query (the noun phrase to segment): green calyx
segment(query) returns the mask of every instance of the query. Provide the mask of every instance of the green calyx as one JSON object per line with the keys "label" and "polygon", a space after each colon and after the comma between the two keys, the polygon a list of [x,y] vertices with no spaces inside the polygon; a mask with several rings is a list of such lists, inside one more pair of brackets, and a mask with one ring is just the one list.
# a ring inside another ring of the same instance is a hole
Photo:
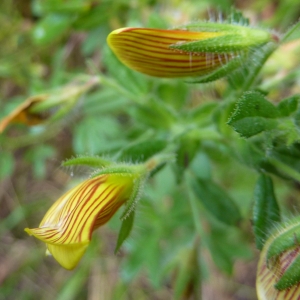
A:
{"label": "green calyx", "polygon": [[155,155],[151,157],[144,163],[138,164],[122,163],[118,163],[101,157],[95,156],[80,156],[72,158],[64,162],[62,166],[69,167],[81,165],[96,169],[91,175],[92,178],[102,175],[109,174],[121,174],[124,176],[129,176],[133,178],[133,189],[130,198],[127,200],[125,210],[120,218],[123,220],[127,219],[134,210],[137,202],[141,196],[142,192],[145,182],[151,173],[156,169],[165,163],[173,161],[175,158],[173,153],[173,149],[169,148],[166,152],[162,152]]}
{"label": "green calyx", "polygon": [[300,218],[298,217],[290,221],[288,225],[284,228],[280,230],[275,236],[271,237],[270,241],[266,245],[268,248],[266,255],[266,260],[268,268],[272,269],[277,268],[277,264],[285,264],[288,262],[282,275],[279,276],[275,286],[276,289],[280,290],[284,290],[292,287],[300,282],[300,258],[299,254],[300,240]]}
{"label": "green calyx", "polygon": [[221,34],[218,36],[205,39],[197,40],[191,42],[172,44],[170,48],[182,51],[197,53],[209,52],[212,53],[231,53],[239,51],[247,51],[251,48],[257,47],[272,41],[274,40],[271,33],[265,30],[252,28],[239,25],[215,23],[195,23],[184,27],[184,29],[191,31],[204,32],[217,32]]}
{"label": "green calyx", "polygon": [[294,247],[295,246],[299,245],[300,237],[300,218],[298,217],[293,220],[289,225],[279,231],[272,239],[268,247],[267,255],[266,257],[268,266],[273,261],[274,261],[284,252]]}

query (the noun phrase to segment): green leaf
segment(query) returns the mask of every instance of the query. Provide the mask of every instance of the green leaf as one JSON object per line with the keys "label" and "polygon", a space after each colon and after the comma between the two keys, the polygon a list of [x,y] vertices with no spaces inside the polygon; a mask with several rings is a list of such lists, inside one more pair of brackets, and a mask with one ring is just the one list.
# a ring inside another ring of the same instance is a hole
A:
{"label": "green leaf", "polygon": [[254,198],[253,221],[254,231],[255,235],[256,247],[261,250],[263,247],[264,243],[267,238],[271,228],[278,222],[280,222],[280,211],[274,192],[273,188],[273,184],[271,178],[265,175],[261,175],[258,180],[254,192]]}
{"label": "green leaf", "polygon": [[229,246],[216,240],[212,238],[208,238],[208,248],[214,262],[218,268],[227,274],[232,274],[233,268],[233,258],[224,251],[224,247]]}
{"label": "green leaf", "polygon": [[135,212],[133,210],[128,216],[128,217],[123,220],[122,223],[118,236],[117,245],[116,243],[115,251],[113,252],[117,253],[120,248],[129,235],[132,229],[134,221]]}
{"label": "green leaf", "polygon": [[84,118],[81,122],[75,125],[74,131],[73,146],[76,154],[83,154],[88,153],[93,155],[108,151],[116,147],[116,148],[121,146],[123,142],[123,137],[120,136],[120,129],[117,123],[114,119],[107,116]]}
{"label": "green leaf", "polygon": [[177,117],[176,113],[173,109],[163,102],[152,99],[147,102],[147,104],[137,105],[134,113],[134,117],[140,122],[144,124],[149,127],[160,128],[170,128],[173,124],[177,122]]}
{"label": "green leaf", "polygon": [[288,147],[278,143],[278,145],[273,146],[269,153],[270,157],[274,158],[278,160],[291,168],[295,170],[300,174],[300,148],[298,143],[294,143],[293,145],[288,146]]}
{"label": "green leaf", "polygon": [[190,176],[191,185],[193,189],[195,194],[201,202],[206,209],[217,219],[222,222],[228,225],[236,225],[241,218],[240,212],[237,206],[233,200],[229,196],[226,192],[217,185],[211,181],[207,179],[193,178]]}
{"label": "green leaf", "polygon": [[[211,161],[206,153],[198,151],[198,152],[194,158],[190,166],[190,168],[198,178],[210,179],[212,175],[212,170]],[[218,152],[217,155],[219,155],[220,156]]]}
{"label": "green leaf", "polygon": [[186,103],[188,99],[189,95],[189,87],[184,81],[180,80],[173,80],[169,82],[159,82],[159,86],[158,84],[156,91],[157,93],[157,97],[161,100],[167,103],[175,109],[181,109]]}
{"label": "green leaf", "polygon": [[282,144],[288,147],[290,147],[300,141],[300,134],[296,124],[295,123],[291,118],[287,118],[283,120],[279,120],[281,121],[278,126],[278,131],[276,132],[276,136],[280,139],[282,140]]}
{"label": "green leaf", "polygon": [[105,26],[100,26],[88,31],[86,36],[85,41],[81,46],[81,50],[84,57],[89,57],[93,55],[98,49],[102,48],[103,42],[106,38],[108,33],[109,33],[108,24]]}
{"label": "green leaf", "polygon": [[111,162],[100,157],[96,156],[86,156],[82,155],[82,156],[75,157],[67,160],[62,163],[62,166],[66,166],[83,165],[92,167],[97,168],[103,167],[107,166],[111,164]]}
{"label": "green leaf", "polygon": [[213,114],[215,109],[218,108],[218,103],[216,102],[206,102],[193,109],[189,114],[188,117],[191,121],[196,123],[199,124],[208,123],[210,122],[211,124],[212,114]]}
{"label": "green leaf", "polygon": [[279,165],[279,160],[274,158],[275,156],[275,149],[268,149],[269,153],[268,157],[265,156],[266,150],[266,146],[258,143],[250,142],[248,140],[238,139],[235,144],[233,150],[237,160],[246,165],[254,169],[259,172],[264,171],[275,175],[280,177],[284,179],[293,178],[298,178],[290,175],[284,167],[288,167],[285,163],[281,163],[281,161]]}
{"label": "green leaf", "polygon": [[227,20],[225,20],[226,24],[227,22],[231,24],[237,23],[235,24],[241,24],[245,26],[248,26],[250,22],[249,23],[249,19],[245,17],[241,11],[231,6],[230,9],[230,14],[228,16]]}
{"label": "green leaf", "polygon": [[224,227],[223,224],[218,224],[212,220],[209,220],[210,230],[206,234],[205,239],[202,237],[203,244],[207,246],[213,260],[217,267],[222,271],[229,275],[233,273],[234,268],[234,264],[237,259],[248,259],[252,257],[252,253],[247,244],[244,237],[239,228],[231,227]]}
{"label": "green leaf", "polygon": [[165,140],[159,139],[149,139],[145,141],[142,141],[129,145],[121,150],[118,156],[118,160],[137,162],[145,161],[146,160],[155,154],[161,151],[167,146],[167,142]]}
{"label": "green leaf", "polygon": [[283,100],[278,104],[277,108],[282,117],[286,117],[290,115],[297,110],[298,104],[299,99],[300,101],[300,95],[294,95],[294,96],[287,98]]}
{"label": "green leaf", "polygon": [[73,19],[73,15],[54,14],[50,14],[42,19],[33,29],[32,33],[33,41],[38,45],[48,45],[54,41],[60,38],[70,27]]}
{"label": "green leaf", "polygon": [[181,137],[177,144],[178,144],[178,149],[176,153],[177,178],[178,182],[180,182],[184,173],[185,169],[190,165],[198,151],[200,142],[199,137],[192,135],[188,133],[188,134],[185,135]]}
{"label": "green leaf", "polygon": [[[103,2],[102,3],[96,6],[82,14],[77,18],[73,25],[73,27],[77,30],[85,30],[85,31],[93,29],[98,27],[103,24],[107,23],[109,18],[113,13],[111,10],[112,8],[112,4],[108,2],[107,3]],[[109,10],[111,12],[108,14],[103,12]]]}
{"label": "green leaf", "polygon": [[271,130],[277,127],[278,122],[277,122],[276,118],[280,116],[280,115],[277,109],[273,104],[266,100],[262,94],[258,92],[254,91],[250,91],[243,94],[241,98],[238,102],[234,112],[228,122],[228,124],[234,128],[242,137],[248,138],[257,134],[264,131]]}
{"label": "green leaf", "polygon": [[99,116],[99,114],[111,114],[117,112],[122,107],[128,106],[128,100],[124,97],[121,96],[113,89],[105,86],[100,89],[86,95],[85,100],[83,104],[83,110],[86,115],[91,116]]}

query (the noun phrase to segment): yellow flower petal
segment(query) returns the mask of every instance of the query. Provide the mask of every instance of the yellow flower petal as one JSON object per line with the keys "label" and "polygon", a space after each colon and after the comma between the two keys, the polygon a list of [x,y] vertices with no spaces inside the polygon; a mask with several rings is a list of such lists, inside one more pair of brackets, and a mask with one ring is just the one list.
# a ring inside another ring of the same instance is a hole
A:
{"label": "yellow flower petal", "polygon": [[109,174],[101,175],[83,182],[69,191],[56,201],[48,211],[40,224],[39,228],[31,229],[26,228],[25,231],[29,234],[34,236],[47,244],[49,251],[62,266],[68,269],[74,268],[84,253],[91,239],[92,233],[95,229],[104,224],[112,217],[119,207],[129,199],[132,193],[136,176],[129,173],[121,174],[117,173],[115,174]]}
{"label": "yellow flower petal", "polygon": [[79,243],[75,244],[61,245],[57,245],[47,244],[47,247],[49,251],[53,256],[59,263],[62,266],[66,269],[71,270],[75,268],[79,262],[89,244],[89,241]]}
{"label": "yellow flower petal", "polygon": [[140,28],[121,28],[110,33],[107,39],[109,45],[120,61],[130,68],[145,74],[153,76],[170,78],[175,77],[202,76],[218,68],[227,62],[230,57],[229,54],[204,53],[187,52],[171,49],[170,46],[175,44],[208,39],[223,35],[223,32],[194,32],[183,30],[168,30]]}
{"label": "yellow flower petal", "polygon": [[[66,269],[71,270],[75,268],[86,250],[90,242],[88,240],[83,242],[70,244],[47,244],[47,250],[46,254],[51,254],[58,262],[62,266]],[[39,239],[47,230],[47,229],[42,229],[38,228],[34,229],[30,229],[26,228],[25,230],[29,235],[33,235]],[[53,234],[54,230],[48,229]]]}

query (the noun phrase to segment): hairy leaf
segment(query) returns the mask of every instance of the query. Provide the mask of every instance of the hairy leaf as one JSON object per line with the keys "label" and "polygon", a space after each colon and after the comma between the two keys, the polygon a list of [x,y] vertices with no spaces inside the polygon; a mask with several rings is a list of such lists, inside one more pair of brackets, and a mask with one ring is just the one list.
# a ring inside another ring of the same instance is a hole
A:
{"label": "hairy leaf", "polygon": [[271,130],[277,127],[277,122],[276,118],[279,117],[279,113],[277,109],[273,104],[266,100],[262,94],[256,91],[245,92],[238,102],[234,112],[228,122],[228,124],[234,128],[242,137],[248,138],[257,134],[263,131]]}
{"label": "hairy leaf", "polygon": [[226,192],[213,182],[209,180],[205,179],[195,178],[191,178],[191,184],[195,194],[199,199],[205,208],[220,221],[228,225],[236,225],[241,218],[240,212],[237,206],[233,200],[229,196]]}
{"label": "hairy leaf", "polygon": [[256,247],[261,250],[267,237],[270,230],[275,224],[275,223],[280,221],[280,210],[273,190],[273,186],[272,179],[265,175],[261,175],[258,180],[254,192],[254,200],[253,219],[254,231],[255,235]]}
{"label": "hairy leaf", "polygon": [[129,217],[125,218],[122,222],[122,225],[119,232],[117,243],[115,249],[115,253],[119,250],[123,243],[127,238],[132,230],[134,219],[135,214],[133,210],[128,216]]}

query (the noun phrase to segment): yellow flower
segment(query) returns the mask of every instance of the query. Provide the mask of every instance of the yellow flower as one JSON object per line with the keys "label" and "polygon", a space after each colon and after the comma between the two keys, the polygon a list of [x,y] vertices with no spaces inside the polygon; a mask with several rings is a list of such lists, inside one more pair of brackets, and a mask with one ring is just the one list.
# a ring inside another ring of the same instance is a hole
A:
{"label": "yellow flower", "polygon": [[290,219],[287,223],[280,224],[275,232],[273,232],[265,243],[261,254],[257,269],[256,287],[258,299],[261,300],[279,299],[286,300],[296,300],[300,299],[300,246],[299,242],[300,232],[300,217]]}
{"label": "yellow flower", "polygon": [[112,50],[122,63],[132,69],[151,76],[171,78],[180,77],[205,76],[218,71],[224,66],[229,67],[224,71],[213,78],[225,76],[232,70],[240,65],[243,60],[243,55],[247,53],[250,48],[258,47],[272,41],[272,36],[269,32],[244,26],[240,26],[235,24],[207,23],[200,22],[188,25],[184,27],[172,30],[144,28],[124,28],[118,29],[110,33],[107,39],[108,44]]}
{"label": "yellow flower", "polygon": [[216,37],[222,34],[218,32],[194,32],[183,30],[168,30],[140,28],[121,28],[110,33],[107,40],[109,45],[120,61],[130,68],[145,74],[158,77],[167,77],[165,78],[196,76],[203,75],[219,67],[227,61],[228,55],[223,55],[208,53],[200,53],[177,50],[169,47],[174,44]]}
{"label": "yellow flower", "polygon": [[107,222],[111,218],[121,205],[131,198],[136,188],[136,182],[139,182],[138,175],[133,173],[114,173],[110,174],[104,174],[87,180],[70,190],[55,202],[45,215],[38,228],[32,229],[26,228],[25,231],[30,235],[32,235],[46,243],[48,250],[59,263],[65,268],[70,270],[75,268],[85,251],[90,242],[94,230]]}

